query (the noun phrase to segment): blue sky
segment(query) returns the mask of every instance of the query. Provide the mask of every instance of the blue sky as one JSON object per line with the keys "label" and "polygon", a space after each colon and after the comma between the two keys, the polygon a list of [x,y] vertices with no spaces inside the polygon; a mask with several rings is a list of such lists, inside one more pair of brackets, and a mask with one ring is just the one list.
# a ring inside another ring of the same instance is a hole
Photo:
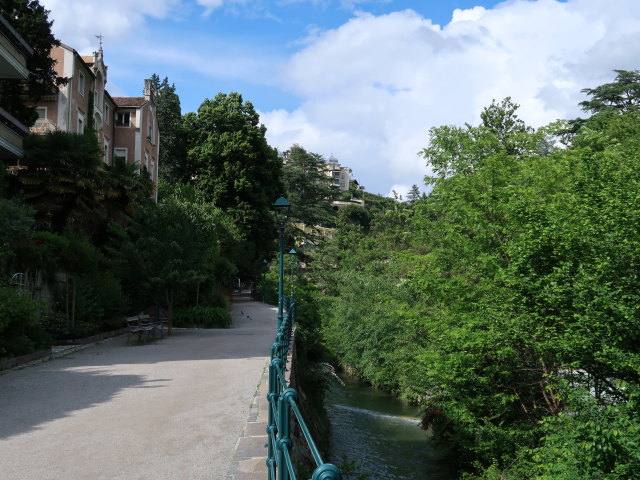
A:
{"label": "blue sky", "polygon": [[480,111],[494,100],[510,96],[521,105],[520,116],[530,125],[538,127],[560,118],[572,118],[579,114],[577,103],[583,99],[580,89],[605,83],[614,77],[612,69],[637,69],[640,56],[640,2],[636,0],[508,0],[503,2],[484,0],[141,0],[39,0],[51,11],[56,37],[86,55],[97,48],[96,34],[103,33],[105,61],[109,67],[107,88],[115,96],[140,96],[144,79],[155,73],[175,83],[184,112],[195,111],[205,98],[212,98],[219,92],[239,92],[259,110],[270,144],[282,151],[295,143],[325,156],[335,155],[369,191],[388,195],[394,189],[403,195],[414,183],[424,189],[423,178],[429,168],[417,153],[428,144],[428,128],[444,124],[478,123]]}

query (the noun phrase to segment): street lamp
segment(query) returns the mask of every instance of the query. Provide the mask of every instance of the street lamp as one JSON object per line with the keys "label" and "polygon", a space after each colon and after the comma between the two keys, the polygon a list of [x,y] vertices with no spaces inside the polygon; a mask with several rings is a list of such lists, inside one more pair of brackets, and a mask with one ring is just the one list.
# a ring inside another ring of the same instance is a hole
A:
{"label": "street lamp", "polygon": [[274,202],[273,207],[276,212],[276,217],[278,222],[279,234],[279,273],[278,296],[278,329],[283,321],[283,267],[284,235],[285,223],[290,205],[286,198],[282,195]]}

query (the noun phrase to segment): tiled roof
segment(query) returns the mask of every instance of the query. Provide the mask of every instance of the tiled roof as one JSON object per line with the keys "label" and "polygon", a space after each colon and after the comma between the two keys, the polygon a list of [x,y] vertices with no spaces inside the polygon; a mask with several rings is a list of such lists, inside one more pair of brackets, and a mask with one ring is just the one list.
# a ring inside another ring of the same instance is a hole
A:
{"label": "tiled roof", "polygon": [[143,105],[147,100],[143,97],[112,97],[114,101],[118,107],[139,107]]}
{"label": "tiled roof", "polygon": [[81,56],[82,60],[89,65],[92,65],[94,62],[94,57],[92,56]]}

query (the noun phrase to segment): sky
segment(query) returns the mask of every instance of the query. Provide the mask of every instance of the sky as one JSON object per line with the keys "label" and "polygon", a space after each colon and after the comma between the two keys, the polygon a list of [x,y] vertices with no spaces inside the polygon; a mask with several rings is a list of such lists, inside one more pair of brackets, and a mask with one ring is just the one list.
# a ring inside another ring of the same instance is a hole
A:
{"label": "sky", "polygon": [[196,111],[203,100],[219,93],[238,92],[254,105],[267,129],[267,141],[281,152],[296,144],[327,158],[334,156],[370,192],[389,196],[393,190],[404,196],[414,183],[425,192],[424,179],[429,167],[418,153],[428,145],[431,126],[479,124],[481,109],[508,96],[520,105],[519,115],[529,126],[540,127],[558,119],[580,117],[578,103],[586,98],[581,89],[595,87],[615,79],[614,69],[633,70],[640,69],[640,0],[262,0],[39,0],[50,12],[55,37],[85,56],[99,48],[98,34],[102,35],[104,58],[108,68],[107,88],[112,96],[142,96],[144,79],[155,73],[175,84],[184,113]]}

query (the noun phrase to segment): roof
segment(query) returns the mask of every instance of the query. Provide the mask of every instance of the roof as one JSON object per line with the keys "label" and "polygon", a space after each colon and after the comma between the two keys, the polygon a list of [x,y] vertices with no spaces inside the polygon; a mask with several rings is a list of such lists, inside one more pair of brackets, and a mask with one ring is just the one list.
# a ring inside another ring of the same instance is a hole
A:
{"label": "roof", "polygon": [[[73,48],[61,42],[60,43],[59,47],[66,49],[71,52],[72,52],[75,57],[83,64],[89,74],[95,79],[95,74],[92,69],[93,63],[93,56],[82,56]],[[89,63],[85,60],[86,58],[90,59]]]}
{"label": "roof", "polygon": [[138,108],[145,104],[148,101],[143,97],[112,97],[113,100],[118,107],[133,107]]}
{"label": "roof", "polygon": [[93,55],[89,56],[86,56],[82,55],[80,56],[85,63],[90,66],[94,64],[94,57]]}

